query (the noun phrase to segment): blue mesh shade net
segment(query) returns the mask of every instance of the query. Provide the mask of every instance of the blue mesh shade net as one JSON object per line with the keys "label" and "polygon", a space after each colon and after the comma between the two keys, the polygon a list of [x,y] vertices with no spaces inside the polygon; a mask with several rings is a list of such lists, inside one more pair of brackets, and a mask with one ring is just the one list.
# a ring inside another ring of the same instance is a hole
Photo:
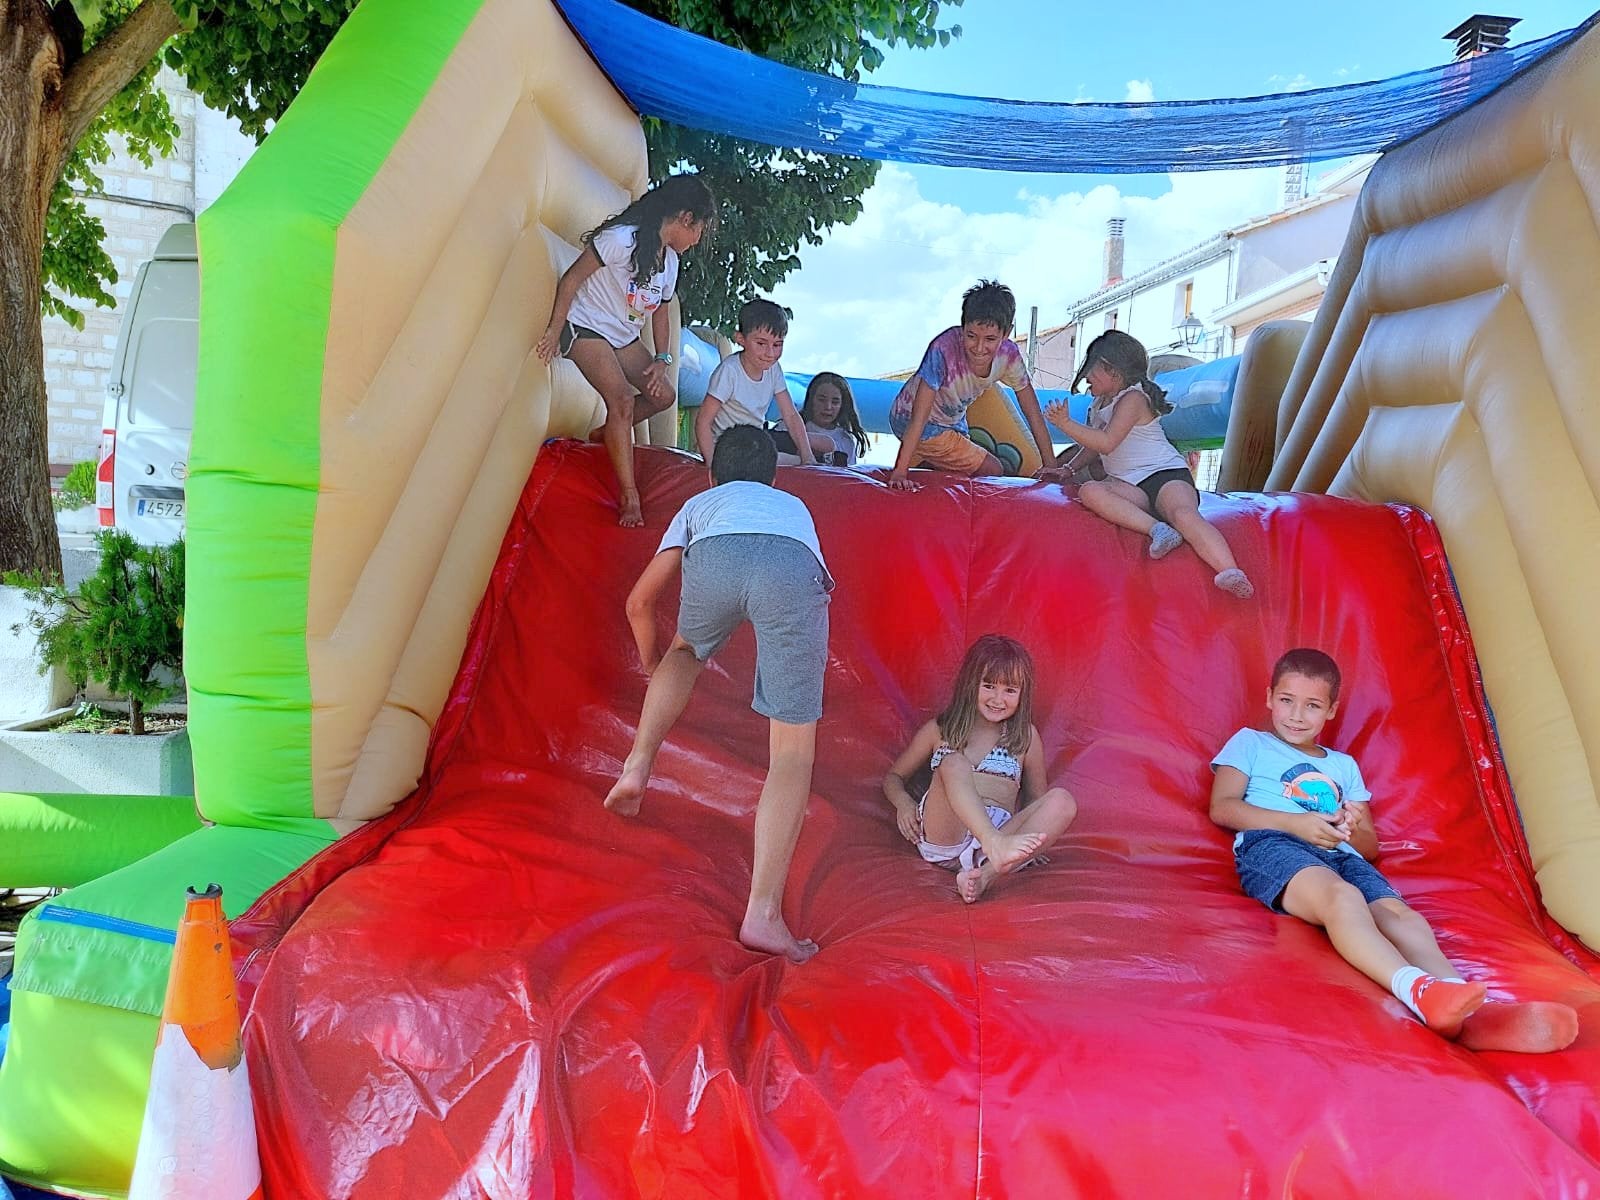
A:
{"label": "blue mesh shade net", "polygon": [[639,113],[697,129],[790,148],[900,162],[1021,172],[1114,174],[1251,167],[1320,160],[1387,149],[1440,123],[1566,46],[1594,23],[1468,60],[1379,81],[1249,98],[1147,103],[1028,102],[906,90],[851,82],[786,66],[670,26],[612,0],[556,0],[569,23],[616,86]]}

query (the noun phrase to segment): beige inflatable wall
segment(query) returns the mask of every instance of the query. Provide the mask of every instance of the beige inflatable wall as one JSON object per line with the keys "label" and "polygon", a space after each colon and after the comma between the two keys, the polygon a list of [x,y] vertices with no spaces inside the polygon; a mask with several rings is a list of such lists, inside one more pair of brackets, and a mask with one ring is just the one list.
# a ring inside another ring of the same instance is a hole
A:
{"label": "beige inflatable wall", "polygon": [[1333,280],[1278,410],[1268,489],[1310,490],[1422,506],[1438,523],[1462,594],[1546,905],[1558,921],[1600,950],[1600,636],[1594,614],[1600,584],[1600,344],[1595,313],[1600,266],[1600,37],[1600,31],[1428,134],[1383,156],[1369,176]]}
{"label": "beige inflatable wall", "polygon": [[[339,231],[322,410],[322,479],[313,544],[307,643],[313,705],[312,768],[315,815],[350,824],[381,814],[412,789],[514,505],[545,437],[584,434],[602,419],[599,399],[568,361],[547,368],[532,352],[549,314],[558,277],[575,256],[582,233],[625,206],[647,183],[645,145],[639,121],[549,4],[487,0],[377,178]],[[672,409],[652,421],[659,440],[672,441],[677,413]]]}

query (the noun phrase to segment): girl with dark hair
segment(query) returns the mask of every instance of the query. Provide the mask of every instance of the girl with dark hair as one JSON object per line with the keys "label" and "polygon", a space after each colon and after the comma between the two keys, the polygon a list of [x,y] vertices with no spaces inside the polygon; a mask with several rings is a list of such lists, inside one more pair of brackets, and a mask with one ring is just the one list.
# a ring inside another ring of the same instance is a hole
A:
{"label": "girl with dark hair", "polygon": [[[601,431],[619,483],[619,524],[632,528],[644,524],[633,469],[632,426],[675,402],[668,303],[675,293],[680,254],[694,247],[716,222],[716,202],[706,184],[692,173],[668,176],[623,210],[583,237],[585,248],[559,280],[549,324],[535,347],[540,360],[549,364],[558,352],[571,359],[604,400],[606,415]],[[654,356],[644,347],[639,335],[646,317],[650,318]]]}
{"label": "girl with dark hair", "polygon": [[[840,457],[834,458],[834,465],[851,466],[868,450],[868,439],[859,419],[848,380],[834,372],[824,371],[816,374],[809,383],[800,415],[810,433],[824,437],[830,442],[832,452]],[[817,444],[818,436],[812,436],[813,450]]]}
{"label": "girl with dark hair", "polygon": [[1172,410],[1164,391],[1148,378],[1148,357],[1142,344],[1125,332],[1109,329],[1091,342],[1071,389],[1086,381],[1093,400],[1086,425],[1071,419],[1066,401],[1045,408],[1044,417],[1080,445],[1067,470],[1082,469],[1098,458],[1108,478],[1082,484],[1078,497],[1093,513],[1114,524],[1149,536],[1149,557],[1160,559],[1187,540],[1214,573],[1214,585],[1242,599],[1253,595],[1253,585],[1236,562],[1224,537],[1200,515],[1198,490],[1186,460],[1168,440],[1157,418]]}
{"label": "girl with dark hair", "polygon": [[[928,862],[957,872],[957,892],[968,904],[978,900],[998,877],[1026,865],[1059,838],[1077,814],[1075,801],[1065,789],[1047,787],[1044,748],[1031,721],[1034,681],[1032,658],[1017,640],[997,634],[985,634],[971,645],[960,667],[949,704],[938,717],[924,724],[884,777],[883,792],[896,810],[898,830]],[[933,772],[928,788],[920,799],[913,798],[907,783],[925,767]]]}

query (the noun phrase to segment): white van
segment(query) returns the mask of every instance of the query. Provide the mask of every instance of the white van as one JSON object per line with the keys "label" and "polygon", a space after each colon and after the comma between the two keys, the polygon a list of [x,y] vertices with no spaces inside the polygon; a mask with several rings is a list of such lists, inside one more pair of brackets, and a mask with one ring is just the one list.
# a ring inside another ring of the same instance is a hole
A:
{"label": "white van", "polygon": [[173,224],[160,239],[153,258],[139,266],[122,321],[106,391],[96,499],[100,525],[124,528],[143,544],[170,543],[183,533],[186,477],[193,418],[198,337],[199,277],[194,224]]}

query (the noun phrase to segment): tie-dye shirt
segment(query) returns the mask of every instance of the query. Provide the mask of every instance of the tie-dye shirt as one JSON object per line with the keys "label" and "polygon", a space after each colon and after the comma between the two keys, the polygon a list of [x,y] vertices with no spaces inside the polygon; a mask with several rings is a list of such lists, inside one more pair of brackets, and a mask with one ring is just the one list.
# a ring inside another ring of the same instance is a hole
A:
{"label": "tie-dye shirt", "polygon": [[903,436],[911,417],[918,381],[926,382],[936,395],[922,436],[930,436],[946,431],[968,433],[966,410],[976,398],[994,384],[1002,382],[1014,390],[1029,386],[1031,381],[1020,349],[1011,339],[1003,339],[996,351],[988,376],[977,375],[967,363],[961,327],[956,325],[941,333],[930,342],[917,373],[907,380],[891,406],[889,417],[890,426],[896,436]]}

